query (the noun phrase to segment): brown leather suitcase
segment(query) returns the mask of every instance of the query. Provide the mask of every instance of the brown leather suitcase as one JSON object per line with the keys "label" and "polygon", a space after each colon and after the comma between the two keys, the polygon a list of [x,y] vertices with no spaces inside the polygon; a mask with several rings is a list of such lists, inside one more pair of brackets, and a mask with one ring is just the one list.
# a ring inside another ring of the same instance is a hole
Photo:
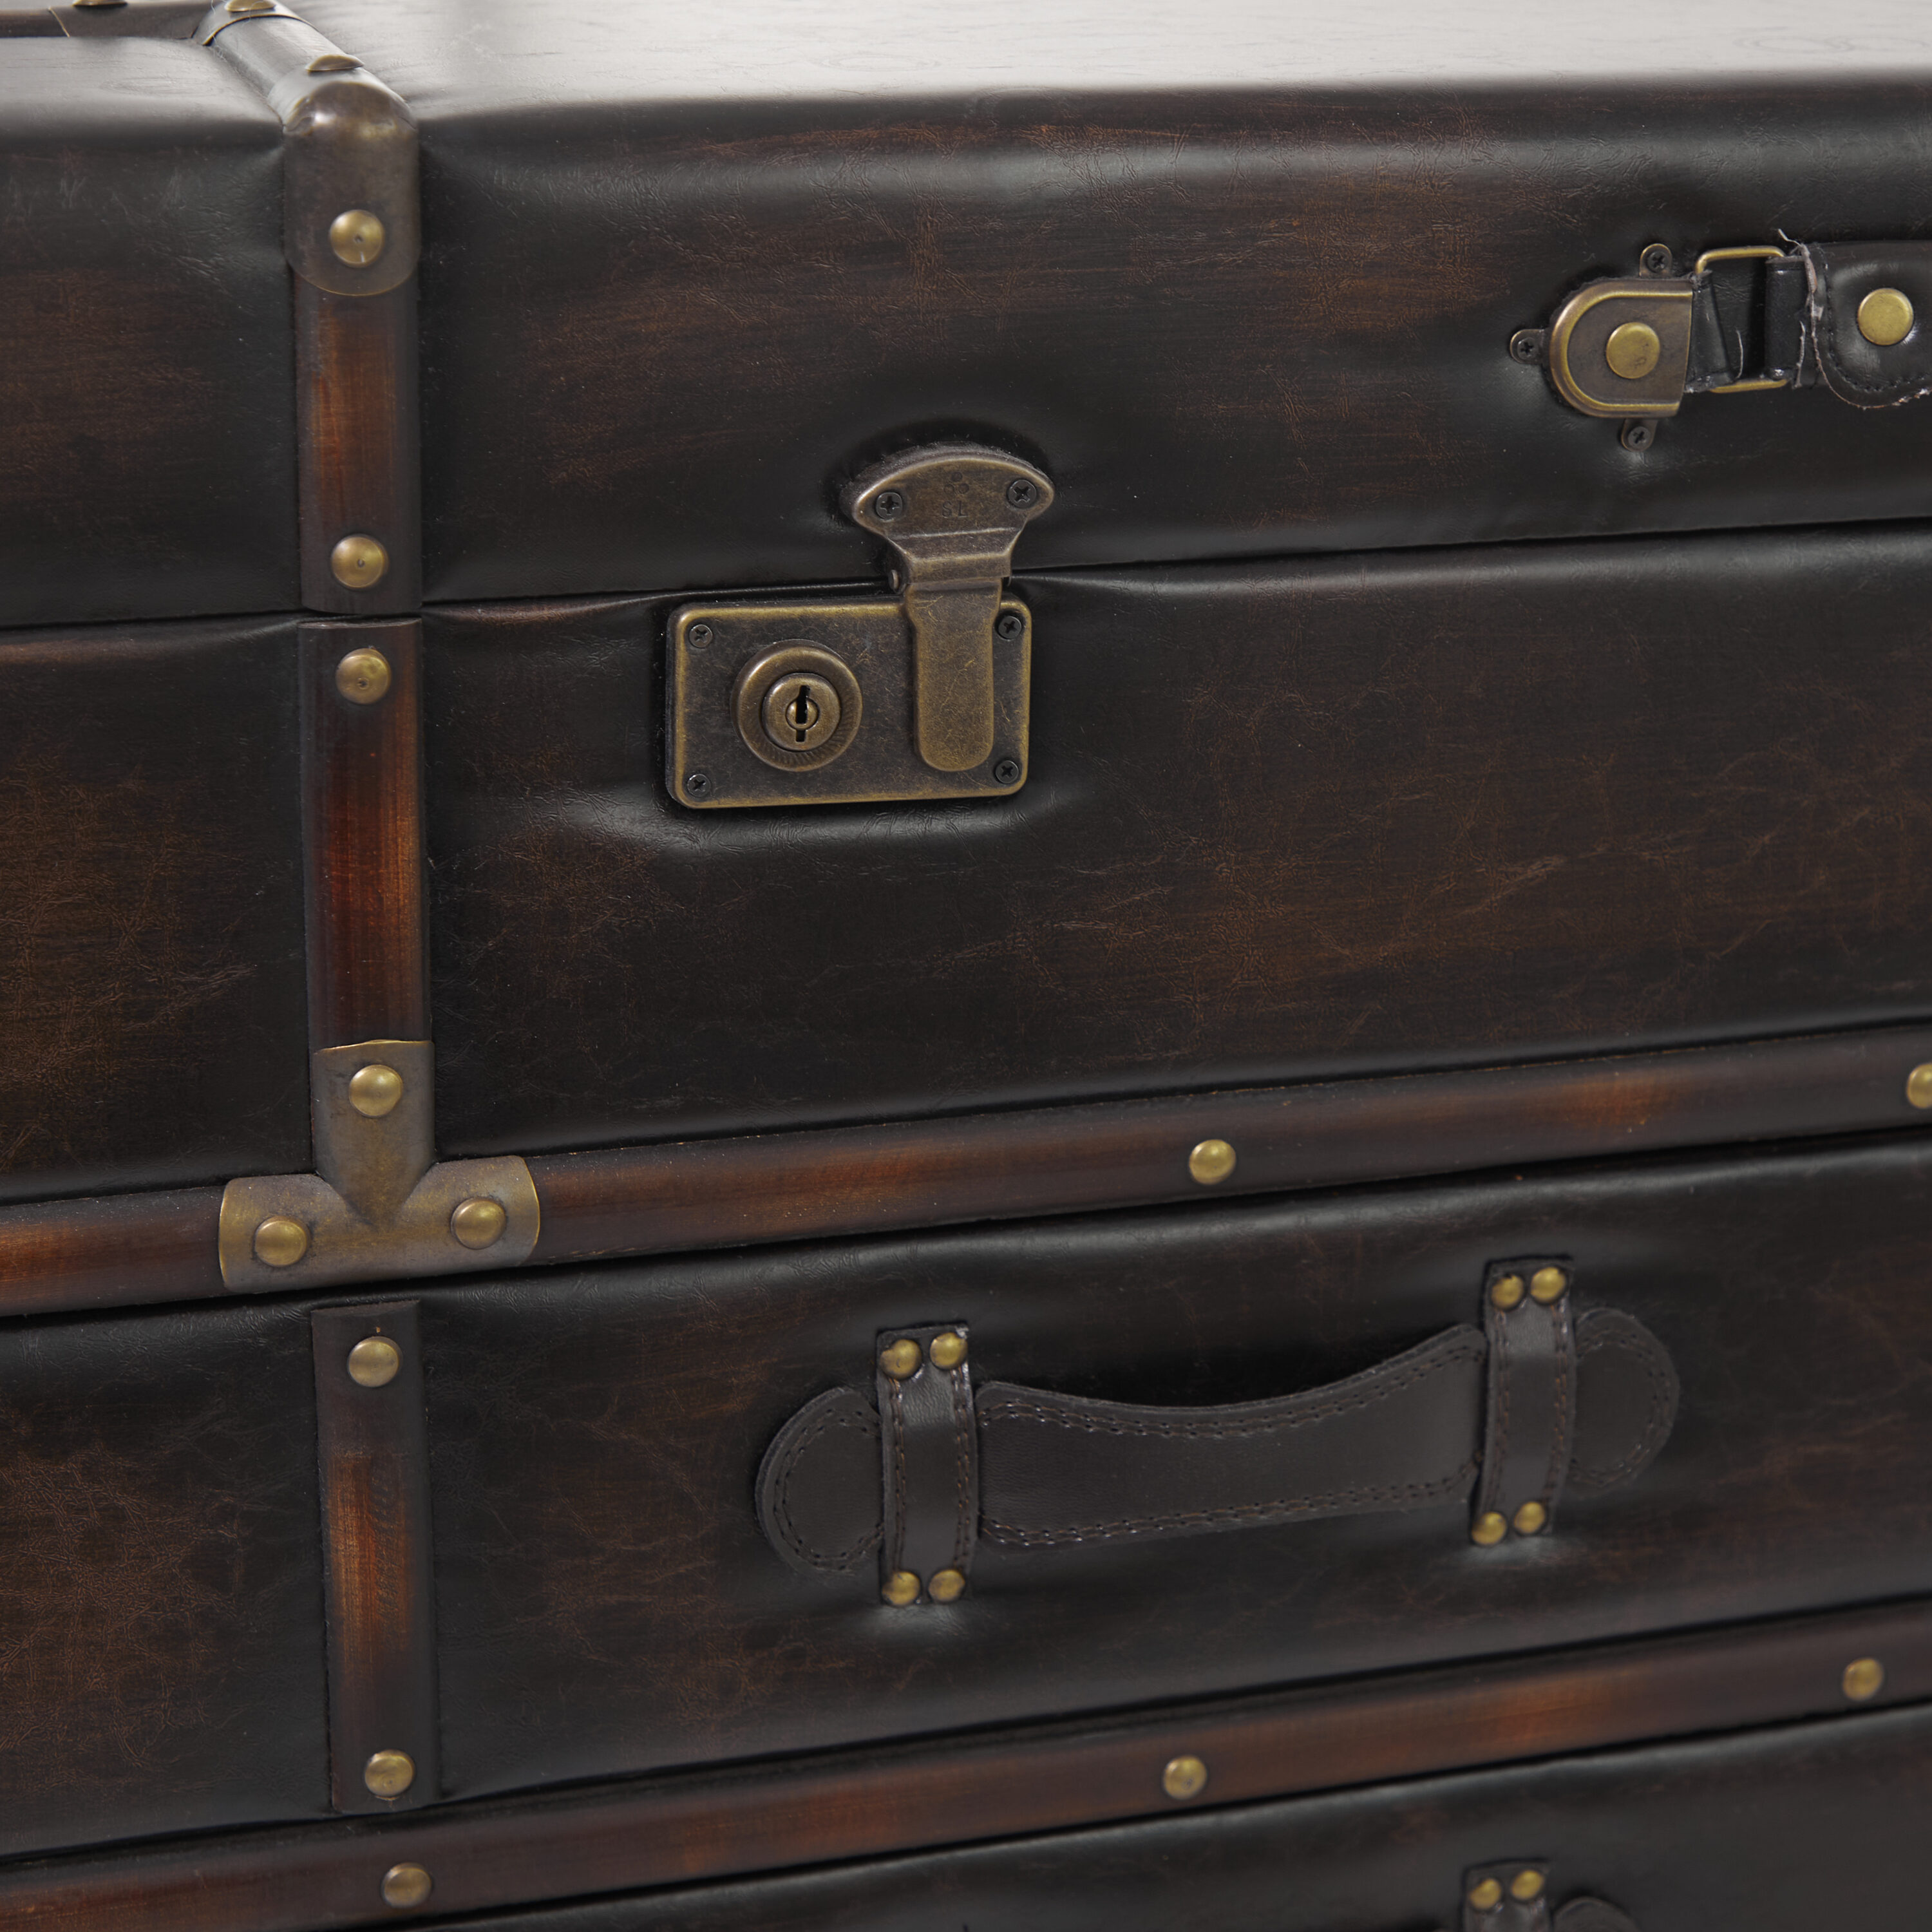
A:
{"label": "brown leather suitcase", "polygon": [[28,1926],[300,1932],[424,1918],[572,1932],[661,1925],[1115,1923],[1624,1932],[1740,1920],[1908,1925],[1925,1876],[1906,1814],[1932,1683],[1925,1270],[1932,1084],[1932,718],[1918,636],[1928,585],[1932,39],[1884,8],[1841,45],[1781,4],[1611,22],[1286,22],[1263,10],[851,9],[346,0],[63,0],[0,13],[0,1915]]}

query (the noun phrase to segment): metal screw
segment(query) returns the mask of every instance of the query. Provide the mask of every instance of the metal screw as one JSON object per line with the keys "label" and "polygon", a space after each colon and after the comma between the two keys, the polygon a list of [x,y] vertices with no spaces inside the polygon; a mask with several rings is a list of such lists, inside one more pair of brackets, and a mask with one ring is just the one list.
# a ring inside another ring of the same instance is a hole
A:
{"label": "metal screw", "polygon": [[339,214],[331,223],[327,233],[332,250],[345,265],[356,266],[370,266],[381,256],[386,244],[386,225],[372,211],[354,208]]}
{"label": "metal screw", "polygon": [[1030,508],[1036,502],[1040,494],[1037,485],[1027,478],[1016,478],[1009,483],[1006,494],[1007,500],[1013,507],[1022,509]]}
{"label": "metal screw", "polygon": [[389,690],[392,680],[392,668],[382,652],[365,646],[347,652],[339,662],[334,676],[339,694],[352,703],[366,706],[379,701]]}
{"label": "metal screw", "polygon": [[377,538],[364,533],[356,533],[344,537],[333,548],[330,554],[330,569],[338,580],[351,590],[371,588],[385,576],[390,560],[386,548]]}
{"label": "metal screw", "polygon": [[894,521],[902,514],[905,508],[905,500],[902,493],[896,490],[880,491],[874,499],[873,507],[874,514],[881,521]]}
{"label": "metal screw", "polygon": [[706,773],[701,772],[694,772],[688,774],[685,782],[685,789],[693,796],[701,796],[709,790],[710,782]]}
{"label": "metal screw", "polygon": [[994,628],[996,636],[1004,640],[1010,642],[1016,640],[1022,636],[1024,629],[1024,620],[1016,612],[1002,613],[997,619]]}
{"label": "metal screw", "polygon": [[1651,447],[1655,439],[1656,425],[1650,420],[1640,418],[1626,422],[1620,432],[1620,442],[1624,448],[1634,452],[1642,453]]}
{"label": "metal screw", "polygon": [[1669,246],[1659,243],[1646,245],[1641,252],[1640,262],[1642,272],[1652,276],[1664,276],[1671,274],[1674,265],[1672,254]]}
{"label": "metal screw", "polygon": [[1520,363],[1533,364],[1541,360],[1544,352],[1545,332],[1537,329],[1522,329],[1514,333],[1510,339],[1509,351],[1513,358]]}
{"label": "metal screw", "polygon": [[686,632],[687,642],[692,645],[700,646],[710,642],[713,634],[712,628],[708,623],[698,622],[690,626]]}
{"label": "metal screw", "polygon": [[1004,785],[1010,785],[1017,782],[1021,775],[1022,767],[1018,761],[1010,758],[999,761],[994,767],[993,776],[996,783]]}

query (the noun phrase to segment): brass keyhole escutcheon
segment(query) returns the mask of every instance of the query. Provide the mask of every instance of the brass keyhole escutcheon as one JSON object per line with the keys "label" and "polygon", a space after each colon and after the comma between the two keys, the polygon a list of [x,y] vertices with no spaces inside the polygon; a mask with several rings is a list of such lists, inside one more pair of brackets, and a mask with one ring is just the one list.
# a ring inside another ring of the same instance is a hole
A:
{"label": "brass keyhole escutcheon", "polygon": [[841,721],[843,707],[838,694],[827,680],[808,671],[782,676],[772,683],[760,705],[760,718],[767,737],[778,747],[792,752],[815,750],[833,736]]}
{"label": "brass keyhole escutcheon", "polygon": [[858,681],[844,661],[815,643],[792,639],[758,653],[740,670],[734,686],[733,704],[740,734],[746,748],[765,764],[790,771],[811,770],[829,764],[844,752],[856,734],[863,709]]}

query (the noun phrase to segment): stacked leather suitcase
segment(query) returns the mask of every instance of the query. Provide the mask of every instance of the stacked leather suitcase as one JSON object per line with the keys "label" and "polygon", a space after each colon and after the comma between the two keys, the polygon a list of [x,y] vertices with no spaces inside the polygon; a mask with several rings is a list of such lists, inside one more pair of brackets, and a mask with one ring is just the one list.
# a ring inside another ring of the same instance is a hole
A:
{"label": "stacked leather suitcase", "polygon": [[0,16],[0,1921],[36,1928],[287,1932],[442,1918],[524,1932],[1091,1925],[1316,1932],[1916,1927],[1932,1868],[1918,1818],[1932,1755],[1932,709],[1923,615],[1932,590],[1932,45],[1898,9],[1835,40],[1796,6],[1537,20],[1030,8],[669,8],[482,0],[64,0]]}

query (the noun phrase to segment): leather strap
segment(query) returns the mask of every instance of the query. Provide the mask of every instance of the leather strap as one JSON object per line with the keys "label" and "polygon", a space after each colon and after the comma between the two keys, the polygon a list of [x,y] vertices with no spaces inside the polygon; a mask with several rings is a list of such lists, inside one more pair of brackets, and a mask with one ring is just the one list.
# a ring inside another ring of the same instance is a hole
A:
{"label": "leather strap", "polygon": [[[1479,1540],[1497,1541],[1505,1534],[1538,1534],[1550,1526],[1568,1472],[1572,1453],[1576,1378],[1567,1262],[1546,1257],[1490,1264],[1484,1288],[1487,1371],[1482,1474],[1474,1507]],[[1481,1534],[1482,1523],[1499,1518],[1504,1526],[1492,1536]]]}
{"label": "leather strap", "polygon": [[[1473,1491],[1554,1506],[1565,1490],[1593,1493],[1634,1480],[1662,1448],[1675,1420],[1678,1383],[1666,1352],[1640,1322],[1620,1311],[1592,1310],[1573,1319],[1567,1270],[1560,1305],[1523,1297],[1534,1316],[1497,1334],[1460,1325],[1344,1382],[1264,1401],[1191,1409],[1108,1402],[995,1382],[983,1385],[975,1402],[962,1357],[955,1370],[934,1369],[932,1343],[962,1325],[892,1330],[881,1337],[876,1402],[851,1387],[825,1390],[799,1410],[770,1444],[757,1479],[757,1513],[768,1540],[794,1569],[824,1578],[877,1571],[890,1602],[895,1577],[916,1576],[923,1592],[940,1570],[969,1576],[976,1538],[1024,1550],[1183,1536],[1331,1516],[1404,1510],[1468,1498]],[[922,1365],[904,1378],[884,1374],[884,1351],[898,1341],[918,1344]],[[1489,1269],[1486,1284],[1525,1264]]]}

